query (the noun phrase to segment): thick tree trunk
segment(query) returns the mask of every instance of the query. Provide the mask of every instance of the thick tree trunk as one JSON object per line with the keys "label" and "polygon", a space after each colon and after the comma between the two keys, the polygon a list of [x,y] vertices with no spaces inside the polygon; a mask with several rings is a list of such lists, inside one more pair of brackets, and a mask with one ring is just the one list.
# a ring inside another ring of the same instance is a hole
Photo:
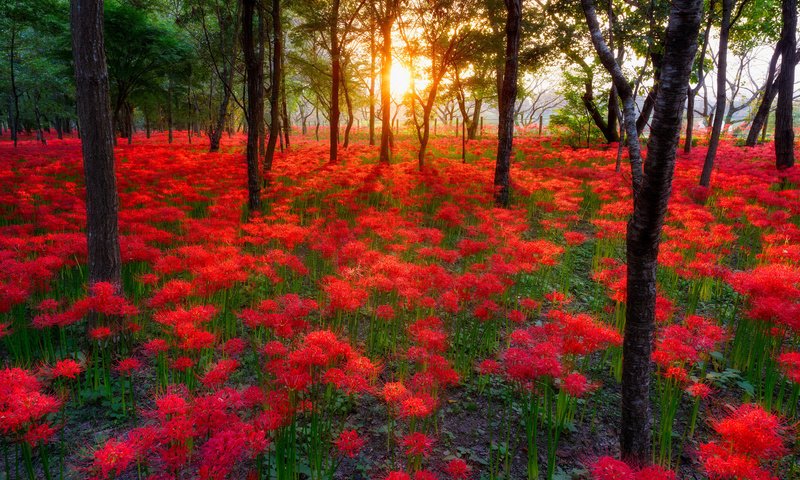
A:
{"label": "thick tree trunk", "polygon": [[778,95],[776,111],[775,136],[776,167],[781,170],[794,166],[795,161],[794,154],[793,105],[794,73],[797,23],[797,0],[782,0],[782,28],[781,39],[782,43],[781,50],[781,80],[777,87]]}
{"label": "thick tree trunk", "polygon": [[330,127],[329,135],[330,143],[329,163],[334,164],[338,161],[339,125],[340,116],[339,91],[341,79],[341,56],[338,27],[339,17],[340,0],[333,0],[330,28],[331,46],[331,92],[329,121]]}
{"label": "thick tree trunk", "polygon": [[82,149],[86,190],[88,266],[89,286],[99,282],[109,282],[121,290],[121,261],[118,232],[118,201],[115,172],[108,78],[104,45],[103,20],[103,0],[71,0],[70,19],[72,35],[72,48],[76,79],[76,100],[79,120],[82,128]]}
{"label": "thick tree trunk", "polygon": [[514,125],[514,107],[517,95],[517,79],[521,18],[522,0],[504,0],[507,16],[505,31],[506,37],[505,62],[502,87],[500,95],[499,111],[498,144],[494,183],[494,199],[497,206],[505,207],[509,206],[510,188],[510,160],[513,143]]}
{"label": "thick tree trunk", "polygon": [[272,69],[270,95],[270,132],[264,160],[264,168],[266,172],[271,171],[273,163],[277,140],[281,134],[280,125],[280,85],[282,77],[282,64],[281,59],[283,47],[283,40],[281,24],[281,9],[280,0],[272,0],[273,45],[272,54]]}
{"label": "thick tree trunk", "polygon": [[623,459],[642,465],[649,463],[652,457],[652,420],[650,400],[650,386],[652,374],[651,354],[655,328],[656,272],[661,233],[670,195],[682,118],[693,60],[696,52],[703,0],[674,0],[672,3],[661,71],[659,91],[656,97],[644,171],[642,186],[634,201],[634,212],[627,229],[627,299],[622,372],[621,450]]}
{"label": "thick tree trunk", "polygon": [[[248,126],[247,137],[246,158],[247,162],[248,208],[251,213],[260,209],[261,203],[260,192],[261,188],[259,166],[259,137],[263,127],[263,89],[263,48],[256,48],[254,34],[254,23],[257,7],[257,0],[243,0],[242,11],[242,47],[245,59],[247,94],[247,113],[246,117]],[[260,31],[263,20],[259,13],[258,19]]]}
{"label": "thick tree trunk", "polygon": [[705,187],[709,186],[717,149],[718,147],[723,125],[726,101],[726,89],[727,89],[726,78],[728,42],[730,30],[730,24],[732,11],[734,0],[722,0],[722,15],[720,29],[720,34],[718,55],[716,104],[711,136],[709,140],[709,145],[700,179],[700,185]]}

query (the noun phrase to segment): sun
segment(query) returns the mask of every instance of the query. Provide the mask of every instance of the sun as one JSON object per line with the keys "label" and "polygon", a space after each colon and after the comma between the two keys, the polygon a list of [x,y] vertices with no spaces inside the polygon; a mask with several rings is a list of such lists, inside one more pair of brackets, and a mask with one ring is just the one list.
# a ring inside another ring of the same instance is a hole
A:
{"label": "sun", "polygon": [[390,75],[391,75],[390,83],[390,87],[392,95],[399,102],[409,89],[411,82],[411,75],[408,69],[402,64],[397,62],[393,62]]}

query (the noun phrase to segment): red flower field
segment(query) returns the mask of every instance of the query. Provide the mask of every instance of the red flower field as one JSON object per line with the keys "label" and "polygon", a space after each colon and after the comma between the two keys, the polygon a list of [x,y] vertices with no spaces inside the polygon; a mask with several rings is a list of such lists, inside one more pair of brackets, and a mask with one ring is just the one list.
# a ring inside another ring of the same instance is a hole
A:
{"label": "red flower field", "polygon": [[420,174],[412,141],[396,138],[394,164],[380,165],[377,148],[358,141],[341,151],[339,164],[328,164],[328,144],[295,134],[265,180],[264,210],[247,223],[244,136],[224,137],[220,153],[208,153],[207,139],[178,134],[171,145],[165,135],[137,136],[116,148],[123,294],[100,282],[87,291],[84,190],[80,140],[0,142],[0,429],[4,478],[189,479],[519,479],[523,478],[666,479],[800,479],[796,428],[800,395],[800,175],[796,169],[777,172],[772,144],[748,148],[722,142],[711,190],[696,187],[706,148],[679,155],[659,259],[658,284],[653,466],[642,468],[617,461],[622,340],[626,301],[625,230],[632,207],[629,171],[615,172],[617,148],[572,149],[549,137],[517,136],[512,171],[512,207],[493,207],[494,138],[467,142],[466,162],[462,162],[459,137],[432,137],[426,169]]}

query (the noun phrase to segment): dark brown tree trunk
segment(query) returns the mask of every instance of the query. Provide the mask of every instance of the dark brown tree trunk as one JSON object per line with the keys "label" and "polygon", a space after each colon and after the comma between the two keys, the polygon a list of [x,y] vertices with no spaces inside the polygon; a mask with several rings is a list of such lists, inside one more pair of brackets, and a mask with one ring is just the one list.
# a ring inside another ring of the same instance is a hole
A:
{"label": "dark brown tree trunk", "polygon": [[584,83],[585,91],[582,100],[585,107],[595,125],[601,132],[607,143],[619,141],[618,132],[614,129],[610,129],[608,124],[596,104],[594,98],[593,86],[591,81],[587,81]]}
{"label": "dark brown tree trunk", "polygon": [[71,0],[70,17],[72,36],[72,47],[76,79],[76,97],[78,116],[82,129],[82,149],[86,187],[88,270],[89,285],[99,282],[109,282],[121,290],[121,262],[118,231],[118,202],[115,172],[108,78],[104,45],[103,20],[103,0]]}
{"label": "dark brown tree trunk", "polygon": [[494,199],[497,206],[505,207],[509,206],[510,188],[510,160],[513,143],[514,125],[514,107],[517,95],[517,82],[519,47],[522,0],[504,0],[507,13],[505,32],[506,38],[505,63],[499,107],[498,144],[494,183]]}
{"label": "dark brown tree trunk", "polygon": [[706,16],[706,24],[703,36],[703,42],[699,56],[695,61],[697,65],[697,84],[693,89],[690,85],[687,95],[687,123],[684,148],[684,153],[688,154],[691,152],[693,140],[694,116],[694,108],[696,95],[704,85],[707,72],[704,69],[704,62],[710,38],[710,33],[714,18],[713,12],[714,8],[715,0],[711,0]]}
{"label": "dark brown tree trunk", "polygon": [[329,163],[334,164],[338,161],[339,124],[340,116],[339,95],[339,91],[341,79],[341,54],[339,42],[339,35],[338,28],[339,18],[340,0],[333,0],[332,10],[330,24],[331,48],[331,60],[332,64],[331,71],[331,92],[329,121],[330,127],[329,135],[330,143]]}
{"label": "dark brown tree trunk", "polygon": [[353,105],[349,90],[347,84],[346,76],[344,74],[342,77],[342,88],[344,92],[345,99],[347,111],[347,122],[344,134],[344,141],[343,146],[345,149],[349,147],[350,138],[350,134],[354,121]]}
{"label": "dark brown tree trunk", "polygon": [[11,96],[14,111],[13,120],[11,117],[11,111],[9,111],[9,115],[12,139],[15,148],[17,147],[20,125],[19,96],[17,90],[15,70],[16,42],[16,37],[17,31],[15,26],[12,26],[9,56]]}
{"label": "dark brown tree trunk", "polygon": [[[260,209],[261,205],[260,192],[261,188],[259,166],[259,139],[260,133],[263,129],[263,97],[264,93],[263,78],[263,48],[257,48],[254,37],[257,6],[257,0],[242,0],[242,48],[245,60],[247,93],[247,109],[246,116],[248,127],[246,152],[248,184],[248,208],[251,213]],[[257,21],[259,30],[263,30],[261,26],[263,21],[259,13]]]}
{"label": "dark brown tree trunk", "polygon": [[767,118],[773,101],[777,93],[777,85],[780,81],[780,77],[776,81],[775,76],[777,69],[777,64],[780,57],[782,41],[779,41],[776,46],[768,68],[768,73],[760,103],[755,115],[754,115],[745,145],[750,147],[755,146],[758,141],[758,137],[765,124]]}
{"label": "dark brown tree trunk", "polygon": [[641,133],[647,125],[653,110],[658,91],[658,75],[656,72],[656,82],[648,94],[643,103],[641,111],[636,121],[637,132]]}
{"label": "dark brown tree trunk", "polygon": [[642,186],[634,201],[634,213],[628,224],[626,245],[627,267],[627,295],[626,318],[623,352],[621,431],[621,452],[623,459],[639,465],[648,464],[652,457],[652,419],[650,399],[650,386],[652,374],[651,357],[655,326],[656,282],[657,260],[662,229],[670,195],[682,118],[693,60],[696,52],[703,0],[674,0],[671,7],[660,77],[659,93],[656,97],[644,171]]}
{"label": "dark brown tree trunk", "polygon": [[778,95],[775,117],[775,139],[776,167],[781,170],[793,167],[795,162],[794,153],[793,102],[794,76],[797,22],[797,0],[782,0],[781,65],[781,80],[777,87]]}
{"label": "dark brown tree trunk", "polygon": [[290,140],[291,120],[288,112],[286,86],[286,70],[285,63],[286,55],[285,48],[282,48],[282,54],[280,58],[281,62],[281,77],[280,81],[281,101],[281,126],[283,130],[283,137],[286,148],[290,148]]}
{"label": "dark brown tree trunk", "polygon": [[168,143],[172,144],[173,140],[173,82],[171,77],[168,82],[168,88],[167,111],[168,139]]}
{"label": "dark brown tree trunk", "polygon": [[272,69],[270,93],[270,132],[264,160],[264,168],[266,172],[271,171],[273,163],[277,140],[281,134],[280,125],[280,85],[282,77],[282,64],[281,60],[283,47],[283,41],[281,21],[281,11],[280,0],[272,0],[273,45],[272,54]]}
{"label": "dark brown tree trunk", "polygon": [[376,105],[375,90],[376,62],[377,52],[375,38],[374,23],[370,33],[370,65],[369,100],[369,146],[375,146],[375,129]]}
{"label": "dark brown tree trunk", "polygon": [[734,0],[722,0],[722,14],[720,28],[720,33],[717,70],[717,85],[715,113],[711,136],[709,140],[709,144],[700,179],[700,185],[705,187],[709,186],[717,149],[718,147],[723,125],[726,101],[726,92],[727,86],[726,82],[727,54],[731,18]]}

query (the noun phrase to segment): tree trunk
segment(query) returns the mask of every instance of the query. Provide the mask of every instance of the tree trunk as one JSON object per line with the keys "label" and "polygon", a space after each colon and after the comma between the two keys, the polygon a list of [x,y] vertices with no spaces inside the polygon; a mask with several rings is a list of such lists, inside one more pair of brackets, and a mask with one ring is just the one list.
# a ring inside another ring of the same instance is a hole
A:
{"label": "tree trunk", "polygon": [[[612,93],[619,96],[623,104],[623,121],[625,129],[630,162],[633,194],[635,199],[640,189],[642,182],[642,170],[641,147],[639,142],[635,106],[631,85],[625,77],[611,50],[604,40],[597,17],[593,0],[581,0],[582,6],[591,35],[592,42],[604,67],[611,75],[613,84]],[[614,120],[616,125],[616,106]]]}
{"label": "tree trunk", "polygon": [[376,70],[375,72],[377,52],[375,43],[375,39],[374,24],[370,34],[370,65],[369,102],[369,146],[375,146],[375,119],[376,115],[375,94],[375,80]]}
{"label": "tree trunk", "polygon": [[776,166],[780,171],[794,166],[793,100],[795,60],[794,58],[797,41],[796,37],[797,23],[797,0],[782,0],[782,28],[781,39],[782,43],[781,50],[781,81],[777,86],[778,94],[774,137],[775,139]]}
{"label": "tree trunk", "polygon": [[383,41],[382,49],[381,68],[381,129],[380,162],[387,164],[391,161],[390,141],[391,131],[391,92],[390,88],[391,78],[392,56],[392,27],[394,20],[393,13],[387,12],[386,17],[380,22]]}
{"label": "tree trunk", "polygon": [[693,139],[694,110],[695,93],[690,85],[687,91],[686,124],[686,131],[684,145],[684,153],[688,155],[691,151]]}
{"label": "tree trunk", "polygon": [[168,90],[167,113],[168,139],[168,143],[172,144],[173,140],[173,82],[171,77],[168,82]]}
{"label": "tree trunk", "polygon": [[339,18],[340,0],[333,0],[330,29],[331,43],[331,60],[332,64],[331,71],[331,92],[329,121],[330,127],[329,135],[330,143],[329,163],[334,164],[338,161],[339,124],[340,116],[339,95],[339,91],[341,79],[341,54],[339,42],[338,24]]}
{"label": "tree trunk", "polygon": [[780,40],[776,46],[768,68],[768,73],[760,103],[755,115],[754,115],[745,145],[750,147],[755,146],[758,141],[758,137],[765,124],[767,118],[773,101],[777,93],[777,86],[780,81],[780,77],[776,81],[775,76],[777,69],[777,63],[781,52],[782,40]]}
{"label": "tree trunk", "polygon": [[280,125],[280,85],[282,77],[282,64],[281,59],[283,47],[283,41],[281,19],[281,11],[280,0],[272,0],[273,45],[272,54],[272,69],[270,95],[270,132],[264,160],[264,170],[267,172],[271,171],[273,163],[277,140],[281,134]]}
{"label": "tree trunk", "polygon": [[716,102],[713,126],[708,149],[700,179],[700,185],[705,187],[709,186],[715,158],[723,125],[726,101],[726,81],[727,55],[731,16],[734,0],[722,0],[722,16],[721,20],[717,72],[717,83]]}
{"label": "tree trunk", "polygon": [[121,291],[121,261],[118,231],[118,202],[115,172],[108,78],[104,44],[103,21],[103,0],[71,0],[70,19],[72,35],[72,48],[76,79],[76,100],[79,120],[82,128],[82,148],[86,194],[88,265],[88,280],[90,286],[98,282],[110,282]]}
{"label": "tree trunk", "polygon": [[285,44],[285,40],[281,48],[282,52],[280,57],[281,69],[280,83],[281,103],[281,126],[283,130],[283,137],[286,148],[290,148],[290,141],[291,119],[288,112],[286,88],[286,69],[285,64],[286,54],[284,46]]}
{"label": "tree trunk", "polygon": [[509,206],[510,186],[510,160],[513,143],[514,123],[514,107],[517,95],[517,79],[522,0],[504,0],[507,16],[505,31],[506,37],[505,62],[502,89],[500,95],[499,111],[498,144],[494,183],[494,199],[497,206],[505,207]]}
{"label": "tree trunk", "polygon": [[[246,116],[248,127],[246,152],[248,184],[248,208],[251,213],[259,210],[261,205],[260,192],[261,188],[259,166],[259,137],[263,127],[263,88],[263,49],[256,48],[254,36],[254,23],[257,7],[257,0],[243,0],[242,9],[242,47],[245,61],[247,93],[247,109]],[[262,16],[258,14],[258,29],[262,30]]]}
{"label": "tree trunk", "polygon": [[16,41],[16,28],[12,26],[9,56],[11,95],[14,114],[12,120],[11,115],[11,111],[9,111],[9,115],[12,139],[14,147],[16,148],[18,141],[20,123],[19,100],[19,95],[17,91],[15,71],[15,59],[16,51],[15,47]]}
{"label": "tree trunk", "polygon": [[682,118],[693,60],[696,52],[703,0],[674,0],[671,7],[660,77],[659,93],[656,97],[644,171],[642,186],[634,201],[634,213],[628,224],[626,246],[627,268],[627,293],[626,320],[623,349],[621,430],[621,453],[624,460],[643,465],[649,463],[652,457],[652,421],[650,399],[650,386],[652,374],[651,354],[655,328],[656,268],[662,228],[670,195]]}
{"label": "tree trunk", "polygon": [[343,146],[345,149],[349,147],[350,138],[350,134],[354,121],[354,117],[352,100],[349,91],[347,84],[346,75],[342,75],[342,88],[344,92],[345,99],[347,111],[347,122],[344,135],[344,141]]}

